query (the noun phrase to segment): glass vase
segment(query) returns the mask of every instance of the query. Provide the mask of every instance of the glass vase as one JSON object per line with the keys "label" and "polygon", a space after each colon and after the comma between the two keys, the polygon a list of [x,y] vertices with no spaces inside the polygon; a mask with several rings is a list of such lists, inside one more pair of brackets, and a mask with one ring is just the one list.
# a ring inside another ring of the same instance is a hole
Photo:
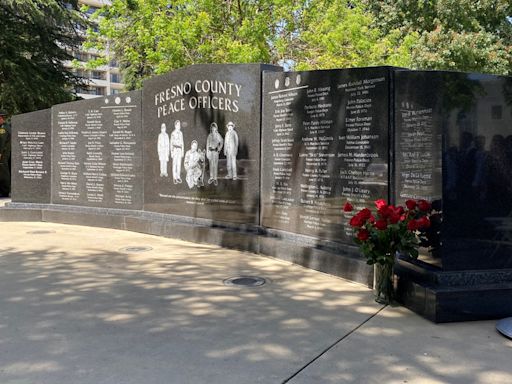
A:
{"label": "glass vase", "polygon": [[374,269],[373,292],[375,297],[375,301],[381,304],[387,305],[391,303],[394,299],[394,293],[393,270],[393,264],[374,264]]}

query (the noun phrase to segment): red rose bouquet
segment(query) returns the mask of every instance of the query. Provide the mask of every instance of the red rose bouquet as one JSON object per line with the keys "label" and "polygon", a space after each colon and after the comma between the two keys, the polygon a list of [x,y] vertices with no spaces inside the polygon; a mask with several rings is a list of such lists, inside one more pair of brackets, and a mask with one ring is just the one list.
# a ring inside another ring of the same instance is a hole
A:
{"label": "red rose bouquet", "polygon": [[[377,266],[375,273],[380,272],[387,281],[380,281],[377,277],[377,301],[387,303],[393,299],[392,271],[396,253],[404,254],[417,259],[419,246],[425,243],[425,232],[430,228],[433,212],[431,203],[425,200],[406,200],[406,207],[389,205],[383,199],[375,200],[376,211],[374,212],[367,208],[361,210],[351,217],[349,224],[355,231],[354,241],[358,245],[368,264]],[[348,201],[342,209],[346,212],[354,211],[352,206]]]}

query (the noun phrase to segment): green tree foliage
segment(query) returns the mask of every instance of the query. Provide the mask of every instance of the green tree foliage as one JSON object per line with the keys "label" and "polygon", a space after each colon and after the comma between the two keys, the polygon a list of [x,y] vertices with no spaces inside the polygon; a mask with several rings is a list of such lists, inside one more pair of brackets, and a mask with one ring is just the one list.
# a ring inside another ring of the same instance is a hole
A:
{"label": "green tree foliage", "polygon": [[144,78],[195,63],[234,63],[263,62],[277,64],[286,63],[295,69],[303,69],[386,64],[407,65],[409,57],[407,46],[413,43],[412,39],[401,41],[402,46],[396,46],[398,33],[385,37],[372,26],[375,19],[356,2],[333,0],[181,0],[174,1],[163,0],[114,0],[109,8],[104,9],[98,14],[99,32],[89,34],[90,46],[108,50],[118,59],[125,75],[124,80],[128,90],[140,87]]}
{"label": "green tree foliage", "polygon": [[411,48],[411,67],[416,68],[483,72],[508,75],[512,73],[512,25],[510,17],[512,13],[512,2],[508,0],[392,0],[374,1],[366,0],[366,5],[377,21],[377,26],[385,35],[393,30],[399,30],[402,39],[414,32],[419,35],[419,39]]}
{"label": "green tree foliage", "polygon": [[110,56],[120,62],[128,89],[139,88],[145,78],[191,64],[200,63],[234,63],[263,62],[287,65],[295,70],[380,65],[392,65],[416,68],[465,70],[506,74],[511,72],[511,25],[506,16],[512,15],[510,0],[385,0],[381,1],[359,0],[113,0],[111,6],[98,13],[99,32],[89,32],[89,46],[106,49]]}
{"label": "green tree foliage", "polygon": [[76,1],[38,0],[1,0],[0,5],[0,107],[10,114],[20,113],[49,107],[54,104],[71,100],[73,96],[68,90],[75,84],[81,83],[80,79],[74,76],[64,68],[63,61],[71,59],[68,50],[80,44],[80,39],[74,27],[85,22],[78,11]]}
{"label": "green tree foliage", "polygon": [[391,29],[383,33],[376,25],[374,17],[360,2],[344,0],[318,0],[312,2],[308,12],[304,14],[304,27],[299,36],[300,43],[294,53],[294,59],[297,63],[296,69],[344,68],[349,67],[381,65],[410,66],[410,48],[416,43],[418,36],[417,32],[403,36],[398,29]]}
{"label": "green tree foliage", "polygon": [[124,73],[124,81],[128,89],[139,88],[142,80],[150,75],[162,73],[193,63],[220,63],[227,62],[236,63],[259,62],[276,63],[287,56],[290,41],[294,39],[294,34],[298,27],[299,18],[304,9],[308,7],[309,0],[177,0],[173,1],[165,0],[114,0],[110,7],[103,9],[98,15],[99,33],[90,32],[89,37],[90,47],[105,48],[117,58]]}

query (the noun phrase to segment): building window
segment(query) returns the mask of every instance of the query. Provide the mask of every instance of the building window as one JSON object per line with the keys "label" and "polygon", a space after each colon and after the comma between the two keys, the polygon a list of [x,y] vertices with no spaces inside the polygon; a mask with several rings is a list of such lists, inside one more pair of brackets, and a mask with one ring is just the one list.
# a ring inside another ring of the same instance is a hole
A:
{"label": "building window", "polygon": [[94,90],[89,88],[83,87],[77,87],[75,90],[77,94],[94,94]]}
{"label": "building window", "polygon": [[105,75],[104,72],[98,71],[92,71],[91,76],[92,79],[103,80],[105,79]]}
{"label": "building window", "polygon": [[88,77],[88,73],[82,69],[77,69],[75,72],[77,76],[82,77]]}
{"label": "building window", "polygon": [[111,82],[116,83],[121,83],[121,76],[118,74],[111,74],[110,77]]}
{"label": "building window", "polygon": [[97,95],[105,95],[105,88],[103,87],[94,87],[93,90],[94,90],[94,94]]}
{"label": "building window", "polygon": [[491,116],[493,120],[501,120],[502,118],[502,106],[500,105],[493,105],[491,108]]}
{"label": "building window", "polygon": [[115,60],[110,60],[109,65],[111,67],[117,68],[118,66],[118,62]]}
{"label": "building window", "polygon": [[77,51],[73,52],[73,57],[78,60],[84,62],[88,61],[87,60],[87,54],[80,52],[75,52]]}
{"label": "building window", "polygon": [[118,89],[111,89],[111,94],[114,95],[121,93],[122,92]]}

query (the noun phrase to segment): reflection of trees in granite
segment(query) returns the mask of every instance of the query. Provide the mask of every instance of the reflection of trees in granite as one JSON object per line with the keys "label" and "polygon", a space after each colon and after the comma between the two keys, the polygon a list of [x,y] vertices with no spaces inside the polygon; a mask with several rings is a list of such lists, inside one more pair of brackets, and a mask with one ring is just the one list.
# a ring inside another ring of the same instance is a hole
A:
{"label": "reflection of trees in granite", "polygon": [[484,88],[479,80],[469,78],[469,75],[464,73],[443,73],[441,79],[441,91],[443,117],[447,117],[456,109],[467,111],[474,107],[478,97],[485,95],[486,93]]}

